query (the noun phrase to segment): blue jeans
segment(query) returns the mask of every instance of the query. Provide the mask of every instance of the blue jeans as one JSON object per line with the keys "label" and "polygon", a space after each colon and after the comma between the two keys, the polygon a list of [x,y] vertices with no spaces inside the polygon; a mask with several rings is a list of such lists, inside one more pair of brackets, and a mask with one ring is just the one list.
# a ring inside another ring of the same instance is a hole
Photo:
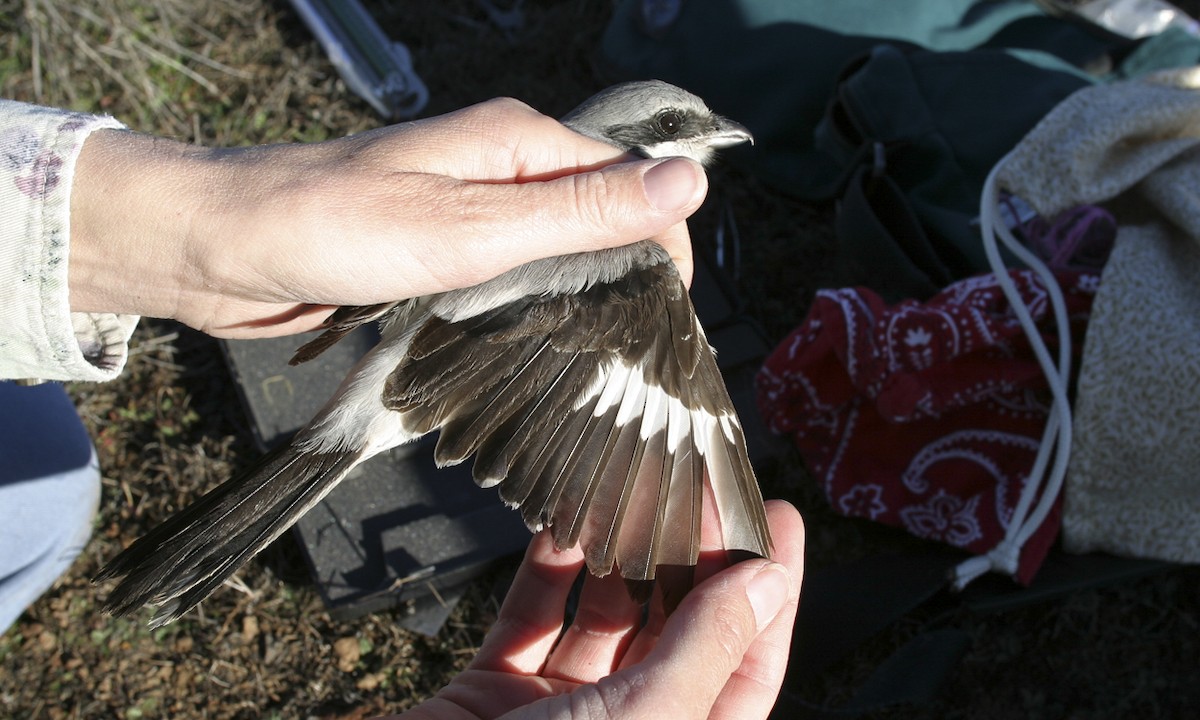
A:
{"label": "blue jeans", "polygon": [[68,569],[90,537],[100,495],[100,474],[94,449],[70,399],[61,386],[51,383],[28,387],[0,381],[0,634]]}

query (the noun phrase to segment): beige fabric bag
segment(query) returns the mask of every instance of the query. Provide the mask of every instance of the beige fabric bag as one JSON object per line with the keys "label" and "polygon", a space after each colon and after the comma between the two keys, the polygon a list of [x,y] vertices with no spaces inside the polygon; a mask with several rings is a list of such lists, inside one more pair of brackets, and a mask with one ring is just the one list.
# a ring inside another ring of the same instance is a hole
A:
{"label": "beige fabric bag", "polygon": [[1063,526],[1064,547],[1071,552],[1105,551],[1117,554],[1185,562],[1200,561],[1200,68],[1081,90],[1058,106],[1022,141],[998,172],[999,186],[1025,199],[1047,219],[1079,203],[1105,203],[1115,214],[1121,227],[1095,301],[1086,339],[1075,404],[1073,442],[1065,490]]}

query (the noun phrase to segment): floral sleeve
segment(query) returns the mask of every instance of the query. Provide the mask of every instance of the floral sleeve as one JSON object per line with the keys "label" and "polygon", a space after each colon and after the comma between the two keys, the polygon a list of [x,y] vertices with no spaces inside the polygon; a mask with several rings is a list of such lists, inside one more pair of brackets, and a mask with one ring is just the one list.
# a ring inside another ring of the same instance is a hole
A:
{"label": "floral sleeve", "polygon": [[66,274],[70,234],[70,194],[77,157],[85,139],[94,130],[125,127],[113,118],[57,110],[0,99],[0,379],[108,381],[120,373],[127,356],[129,338],[137,322],[138,316],[70,312]]}

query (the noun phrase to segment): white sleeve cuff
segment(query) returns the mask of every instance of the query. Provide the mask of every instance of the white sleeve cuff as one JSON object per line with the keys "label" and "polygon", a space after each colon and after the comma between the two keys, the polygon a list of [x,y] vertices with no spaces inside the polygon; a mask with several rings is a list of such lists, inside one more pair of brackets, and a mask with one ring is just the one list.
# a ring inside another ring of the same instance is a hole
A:
{"label": "white sleeve cuff", "polygon": [[107,128],[124,129],[124,125],[112,118],[51,109],[0,99],[0,378],[19,379],[106,381],[120,374],[128,354],[128,342],[139,316],[70,312],[67,282],[70,230],[70,195],[78,155],[86,138],[94,131]]}

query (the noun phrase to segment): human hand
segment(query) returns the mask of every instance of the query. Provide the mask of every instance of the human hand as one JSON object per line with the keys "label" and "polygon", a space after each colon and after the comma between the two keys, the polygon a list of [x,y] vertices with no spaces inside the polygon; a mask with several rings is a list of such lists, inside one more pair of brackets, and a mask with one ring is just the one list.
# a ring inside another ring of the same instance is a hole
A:
{"label": "human hand", "polygon": [[653,236],[669,250],[687,281],[691,271],[691,251],[684,219],[701,204],[708,185],[701,167],[682,159],[629,161],[615,148],[584,137],[517,101],[501,98],[431,119],[396,125],[329,142],[212,150],[128,132],[106,130],[95,133],[83,144],[72,188],[69,284],[72,310],[126,313],[171,318],[220,337],[266,337],[313,329],[338,305],[371,305],[472,285],[536,258],[615,246]]}
{"label": "human hand", "polygon": [[[668,619],[656,602],[644,627],[640,626],[641,608],[632,602],[615,572],[603,579],[587,576],[575,621],[560,638],[565,601],[584,560],[578,550],[556,553],[546,531],[534,538],[495,623],[473,663],[436,696],[394,720],[481,720],[485,718],[626,719],[649,718],[767,718],[784,678],[803,571],[803,524],[795,508],[782,501],[769,501],[766,511],[776,545],[774,563],[757,558],[720,570],[709,557],[697,567],[697,584]],[[715,525],[706,517],[706,529]]]}

